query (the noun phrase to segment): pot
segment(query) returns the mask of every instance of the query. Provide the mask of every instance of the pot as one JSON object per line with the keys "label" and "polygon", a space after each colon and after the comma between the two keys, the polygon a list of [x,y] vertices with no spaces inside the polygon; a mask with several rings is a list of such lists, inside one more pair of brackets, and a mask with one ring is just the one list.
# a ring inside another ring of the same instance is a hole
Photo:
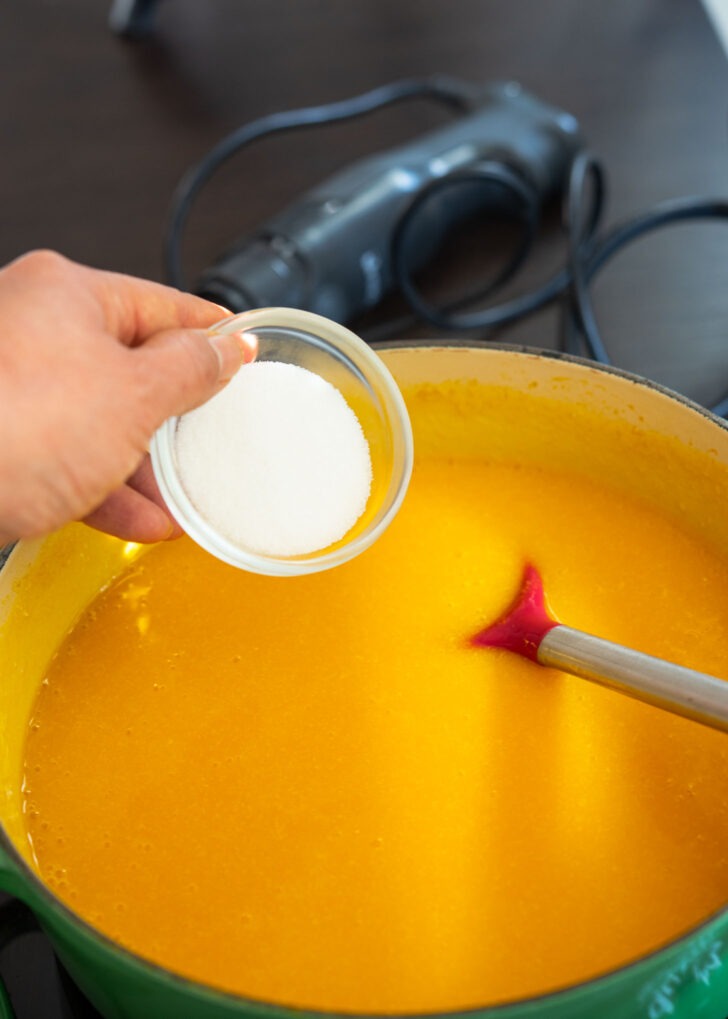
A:
{"label": "pot", "polygon": [[[33,871],[24,832],[19,781],[24,734],[36,689],[48,661],[64,635],[95,595],[132,561],[139,549],[76,524],[45,539],[19,543],[0,573],[0,660],[3,664],[0,697],[0,777],[3,788],[0,840],[0,887],[28,904],[49,936],[63,965],[105,1019],[222,1019],[268,1017],[311,1019],[320,1013],[293,1010],[216,991],[176,975],[121,948],[76,915],[51,893]],[[485,345],[417,342],[384,347],[379,351],[400,386],[451,379],[475,379],[532,392],[545,409],[557,403],[575,408],[574,427],[550,429],[538,416],[503,424],[503,430],[482,438],[472,425],[464,430],[464,442],[486,449],[507,434],[510,446],[533,452],[548,448],[550,457],[598,477],[603,472],[678,513],[691,526],[699,525],[709,541],[728,549],[728,430],[725,423],[681,397],[631,375],[554,353]],[[728,1008],[728,908],[723,908],[690,932],[644,957],[590,981],[535,998],[488,1007],[466,1013],[479,1019],[701,1019],[724,1019]],[[578,424],[578,408],[586,403],[605,422],[623,421],[634,434],[649,436],[650,442],[636,443],[627,458],[620,448],[603,451],[595,462],[587,433]],[[676,439],[687,452],[673,461],[667,452]],[[0,1019],[11,1019],[10,1006],[0,993]]]}

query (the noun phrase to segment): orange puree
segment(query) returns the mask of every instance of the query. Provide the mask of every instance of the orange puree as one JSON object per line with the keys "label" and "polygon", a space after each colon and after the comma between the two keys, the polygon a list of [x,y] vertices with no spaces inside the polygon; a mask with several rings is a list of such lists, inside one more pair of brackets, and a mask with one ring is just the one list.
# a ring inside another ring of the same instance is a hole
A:
{"label": "orange puree", "polygon": [[[29,729],[25,767],[28,829],[42,878],[74,909],[128,947],[190,977],[253,997],[327,1009],[401,1012],[471,1006],[538,994],[603,972],[667,941],[723,904],[728,886],[728,743],[723,735],[574,678],[552,672],[504,652],[472,649],[467,640],[513,601],[526,559],[540,567],[553,612],[570,625],[715,673],[724,672],[728,633],[728,564],[698,539],[642,502],[605,484],[550,468],[429,454],[423,442],[404,509],[374,548],[341,568],[298,580],[250,576],[215,561],[186,539],[154,548],[98,598],[61,647],[41,687]],[[437,443],[448,429],[448,401],[442,401]],[[419,401],[410,398],[416,430]]]}

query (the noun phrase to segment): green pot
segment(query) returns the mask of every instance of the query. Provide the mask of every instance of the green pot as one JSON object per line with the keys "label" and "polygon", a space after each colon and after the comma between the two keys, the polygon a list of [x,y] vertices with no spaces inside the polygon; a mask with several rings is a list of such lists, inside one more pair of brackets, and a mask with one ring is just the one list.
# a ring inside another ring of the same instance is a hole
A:
{"label": "green pot", "polygon": [[[175,975],[123,949],[74,914],[45,887],[31,867],[22,819],[20,777],[24,735],[37,686],[49,659],[62,638],[94,596],[133,560],[136,549],[77,524],[46,539],[18,544],[0,573],[0,773],[4,790],[0,836],[0,887],[24,901],[42,924],[67,971],[105,1019],[233,1019],[274,1016],[302,1019],[319,1015],[225,994]],[[698,524],[709,539],[728,550],[728,431],[725,424],[683,399],[639,379],[577,360],[545,353],[476,345],[417,343],[382,348],[381,354],[400,385],[472,378],[531,391],[544,413],[529,420],[507,421],[480,442],[487,451],[507,436],[510,447],[523,443],[524,456],[538,456],[538,449],[595,477],[605,472],[649,499],[675,509],[692,526]],[[728,1013],[728,909],[723,909],[696,928],[633,963],[589,981],[544,996],[471,1011],[467,1015],[491,1019],[724,1019]],[[595,461],[586,423],[581,428],[577,410],[589,403],[589,422],[597,412],[607,427],[618,418],[634,431],[649,433],[650,443],[636,445],[627,458],[618,446]],[[669,463],[655,456],[655,446],[664,437],[681,442],[690,454]],[[574,427],[548,428],[550,409],[567,404],[575,409]],[[7,998],[0,993],[0,1019],[13,1017]],[[476,422],[467,431],[467,445],[477,447],[479,439]]]}

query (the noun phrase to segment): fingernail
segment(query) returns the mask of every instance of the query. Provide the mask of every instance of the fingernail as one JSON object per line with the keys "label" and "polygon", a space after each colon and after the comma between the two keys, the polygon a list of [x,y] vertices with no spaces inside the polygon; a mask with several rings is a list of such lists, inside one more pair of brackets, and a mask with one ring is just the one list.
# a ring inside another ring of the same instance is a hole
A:
{"label": "fingernail", "polygon": [[209,342],[219,359],[219,381],[226,381],[234,376],[242,364],[254,360],[257,353],[258,346],[257,337],[247,332],[240,332],[236,333],[217,333],[209,335]]}
{"label": "fingernail", "polygon": [[215,302],[209,301],[213,306],[218,308],[225,317],[230,317],[233,313],[231,310],[224,306]]}
{"label": "fingernail", "polygon": [[243,357],[244,363],[249,363],[256,359],[258,354],[259,344],[257,334],[246,331],[237,334],[243,350]]}
{"label": "fingernail", "polygon": [[175,522],[177,521],[171,521],[167,532],[161,540],[167,541],[179,538],[184,534],[184,532],[180,525]]}

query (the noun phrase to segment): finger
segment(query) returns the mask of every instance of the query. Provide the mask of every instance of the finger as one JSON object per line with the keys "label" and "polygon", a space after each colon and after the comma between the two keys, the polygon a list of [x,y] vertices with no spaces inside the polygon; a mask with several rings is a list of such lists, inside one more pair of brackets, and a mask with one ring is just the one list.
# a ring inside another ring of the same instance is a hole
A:
{"label": "finger", "polygon": [[150,457],[146,455],[142,461],[139,467],[127,481],[127,487],[133,489],[158,506],[169,516],[173,529],[170,537],[177,537],[184,533],[182,529],[170,515],[164,500],[161,494],[154,475]]}
{"label": "finger", "polygon": [[167,328],[208,328],[231,314],[227,309],[206,300],[154,282],[119,273],[92,268],[73,261],[55,252],[46,250],[29,252],[3,268],[1,277],[12,293],[14,287],[24,294],[29,286],[45,285],[44,308],[60,296],[70,302],[68,307],[81,307],[89,298],[93,298],[93,308],[100,316],[100,326],[125,345],[135,345],[154,333]]}
{"label": "finger", "polygon": [[151,281],[111,272],[83,267],[92,277],[97,296],[105,308],[107,325],[110,331],[122,342],[130,346],[140,343],[161,330],[181,328],[209,328],[232,314],[227,309],[191,294]]}
{"label": "finger", "polygon": [[253,360],[258,343],[250,333],[210,334],[198,330],[159,332],[143,345],[128,353],[133,362],[138,384],[136,388],[149,429],[153,431],[169,417],[181,414],[199,405],[216,393],[234,375],[244,362]]}
{"label": "finger", "polygon": [[138,467],[134,472],[127,480],[126,484],[147,498],[161,506],[162,508],[166,508],[155,479],[150,458],[148,453],[142,460]]}
{"label": "finger", "polygon": [[114,491],[94,510],[83,519],[85,523],[96,529],[124,540],[145,543],[152,543],[165,540],[181,533],[165,509],[128,485],[124,485]]}

